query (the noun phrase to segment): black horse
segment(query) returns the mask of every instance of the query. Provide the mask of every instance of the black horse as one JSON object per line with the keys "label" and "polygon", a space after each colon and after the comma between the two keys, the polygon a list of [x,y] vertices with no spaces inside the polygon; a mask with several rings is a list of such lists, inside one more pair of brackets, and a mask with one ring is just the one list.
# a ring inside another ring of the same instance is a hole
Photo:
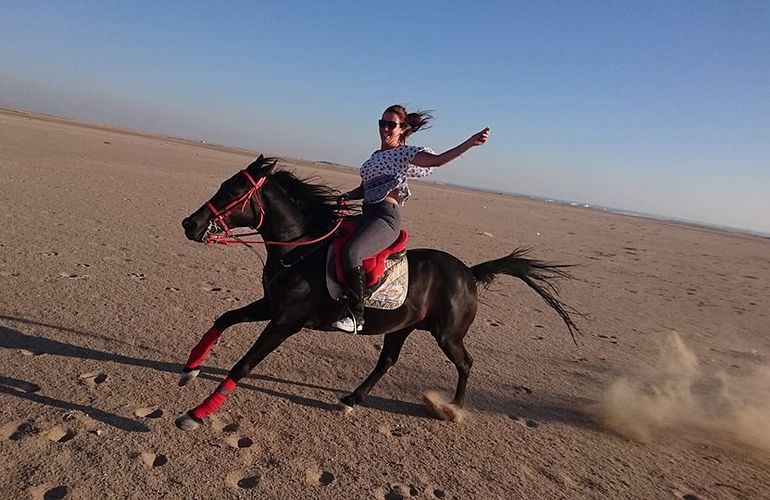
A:
{"label": "black horse", "polygon": [[[234,324],[245,322],[269,321],[263,331],[246,355],[234,365],[225,381],[202,404],[179,417],[175,424],[185,430],[195,429],[203,418],[218,408],[240,379],[248,375],[255,366],[289,337],[304,328],[324,330],[342,313],[343,304],[330,298],[325,282],[325,261],[330,239],[322,237],[332,232],[343,211],[334,189],[301,180],[288,171],[274,169],[276,161],[260,157],[244,170],[225,181],[211,200],[181,222],[188,239],[202,243],[231,234],[231,228],[250,227],[257,230],[268,250],[262,276],[264,297],[249,305],[229,311],[220,316],[193,351],[182,375],[181,386],[196,378],[201,363],[222,332]],[[477,284],[490,284],[496,274],[506,274],[521,279],[544,299],[562,318],[572,336],[580,332],[570,316],[567,306],[558,299],[553,279],[568,276],[563,267],[524,257],[526,251],[517,249],[508,256],[469,267],[449,253],[432,249],[408,250],[409,287],[405,304],[394,310],[366,309],[364,335],[385,335],[379,359],[373,372],[350,394],[340,401],[351,408],[362,401],[378,381],[396,361],[407,336],[416,329],[428,330],[459,373],[456,392],[448,410],[462,408],[472,360],[462,341],[477,314],[478,297]]]}

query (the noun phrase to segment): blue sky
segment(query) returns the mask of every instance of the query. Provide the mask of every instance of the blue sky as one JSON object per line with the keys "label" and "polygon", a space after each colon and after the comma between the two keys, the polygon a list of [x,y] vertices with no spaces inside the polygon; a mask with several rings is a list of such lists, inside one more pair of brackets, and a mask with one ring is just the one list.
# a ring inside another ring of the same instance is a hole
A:
{"label": "blue sky", "polygon": [[435,173],[434,180],[517,193],[584,202],[698,221],[770,232],[770,1],[674,2],[419,2],[118,2],[100,1],[2,2],[0,22],[0,105],[10,106],[269,151],[302,158],[360,165],[379,144],[375,122],[384,108],[394,103],[436,111],[433,129],[414,135],[410,142],[444,151],[485,126],[493,128],[490,142]]}

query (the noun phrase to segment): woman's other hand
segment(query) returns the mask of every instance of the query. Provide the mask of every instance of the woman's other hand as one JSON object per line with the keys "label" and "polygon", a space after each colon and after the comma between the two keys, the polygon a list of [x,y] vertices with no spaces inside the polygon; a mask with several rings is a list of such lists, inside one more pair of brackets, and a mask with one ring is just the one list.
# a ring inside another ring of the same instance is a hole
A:
{"label": "woman's other hand", "polygon": [[490,128],[486,127],[481,131],[471,136],[466,142],[470,147],[483,145],[488,141]]}

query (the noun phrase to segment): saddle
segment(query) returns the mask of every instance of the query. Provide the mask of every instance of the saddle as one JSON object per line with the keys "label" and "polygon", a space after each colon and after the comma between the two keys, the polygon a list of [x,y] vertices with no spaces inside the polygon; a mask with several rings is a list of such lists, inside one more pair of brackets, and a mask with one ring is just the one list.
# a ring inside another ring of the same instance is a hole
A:
{"label": "saddle", "polygon": [[[399,236],[395,242],[385,249],[371,256],[364,259],[362,265],[366,275],[366,284],[368,288],[375,286],[382,276],[385,270],[386,259],[402,257],[406,250],[408,234],[405,230],[401,230]],[[358,229],[359,223],[352,221],[346,221],[341,224],[337,236],[332,243],[335,259],[335,271],[337,279],[340,283],[344,283],[344,270],[342,260],[342,256],[345,245],[351,239]]]}
{"label": "saddle", "polygon": [[[408,233],[402,229],[396,241],[387,248],[365,259],[362,264],[366,278],[366,287],[364,303],[365,307],[379,309],[394,309],[400,307],[405,300],[408,289],[408,264],[406,256],[406,247],[408,239]],[[359,225],[356,221],[346,221],[341,225],[337,236],[330,246],[327,258],[326,284],[331,297],[336,300],[340,299],[344,294],[344,274],[342,260],[343,251],[345,246],[358,229]]]}

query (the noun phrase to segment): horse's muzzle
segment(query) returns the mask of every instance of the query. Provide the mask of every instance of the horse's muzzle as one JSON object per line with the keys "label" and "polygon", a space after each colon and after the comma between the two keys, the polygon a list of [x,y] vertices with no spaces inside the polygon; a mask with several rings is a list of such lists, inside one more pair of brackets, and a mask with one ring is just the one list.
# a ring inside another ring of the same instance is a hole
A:
{"label": "horse's muzzle", "polygon": [[189,232],[195,229],[195,228],[197,224],[189,217],[185,218],[182,222],[182,226],[185,231],[185,232]]}
{"label": "horse's muzzle", "polygon": [[205,236],[207,227],[201,226],[194,221],[192,217],[186,217],[182,222],[182,226],[185,232],[186,237],[190,240],[198,242],[202,242]]}

